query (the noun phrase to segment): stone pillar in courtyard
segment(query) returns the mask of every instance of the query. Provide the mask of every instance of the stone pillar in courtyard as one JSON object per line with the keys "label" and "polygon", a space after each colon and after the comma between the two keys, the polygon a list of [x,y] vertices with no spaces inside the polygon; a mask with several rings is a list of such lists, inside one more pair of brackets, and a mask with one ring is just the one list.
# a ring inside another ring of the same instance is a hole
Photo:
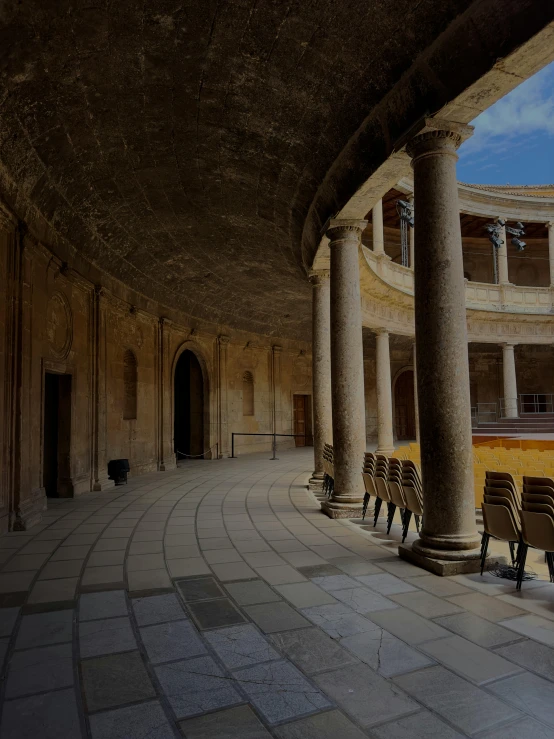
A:
{"label": "stone pillar in courtyard", "polygon": [[322,510],[333,518],[349,518],[361,515],[364,489],[361,475],[366,447],[363,357],[359,261],[360,236],[367,223],[363,220],[331,220],[327,235],[329,239],[331,266],[330,282],[331,286],[331,360],[334,467],[335,475],[333,497],[322,504]]}
{"label": "stone pillar in courtyard", "polygon": [[503,378],[504,404],[503,415],[507,418],[518,418],[518,398],[514,348],[516,346],[512,343],[502,343],[503,359]]}
{"label": "stone pillar in courtyard", "polygon": [[417,371],[416,346],[414,342],[413,351],[413,363],[414,385],[414,403],[415,425],[415,430],[416,442],[420,444],[419,419],[418,394],[417,381]]}
{"label": "stone pillar in courtyard", "polygon": [[498,267],[498,274],[499,284],[509,284],[508,260],[507,241],[507,236],[505,226],[500,228],[499,236],[503,243],[497,251]]}
{"label": "stone pillar in courtyard", "polygon": [[390,456],[394,450],[392,404],[391,370],[390,359],[389,332],[379,328],[376,332],[376,383],[378,439],[377,453]]}
{"label": "stone pillar in courtyard", "polygon": [[330,316],[330,273],[326,269],[310,273],[310,281],[312,285],[312,361],[313,407],[314,470],[309,486],[316,489],[321,487],[324,475],[323,466],[323,452],[325,444],[333,444],[332,421],[331,360]]}
{"label": "stone pillar in courtyard", "polygon": [[[413,269],[414,268],[415,254],[415,228],[409,228],[409,267]],[[408,199],[412,206],[412,211],[415,215],[414,200],[414,196],[412,192]]]}
{"label": "stone pillar in courtyard", "polygon": [[372,209],[373,248],[373,252],[377,255],[385,255],[384,244],[383,208],[382,204],[382,200],[379,200]]}
{"label": "stone pillar in courtyard", "polygon": [[550,222],[547,224],[548,232],[548,239],[549,259],[550,279],[550,283],[551,287],[554,287],[554,222]]}
{"label": "stone pillar in courtyard", "polygon": [[424,520],[419,539],[411,545],[400,545],[399,552],[402,557],[438,574],[445,575],[478,570],[480,536],[476,530],[467,331],[464,280],[456,171],[457,151],[463,135],[471,132],[471,127],[428,119],[429,129],[412,139],[407,148],[412,160],[417,211],[415,282],[415,322],[416,326],[418,401],[420,428],[421,462],[424,496]]}

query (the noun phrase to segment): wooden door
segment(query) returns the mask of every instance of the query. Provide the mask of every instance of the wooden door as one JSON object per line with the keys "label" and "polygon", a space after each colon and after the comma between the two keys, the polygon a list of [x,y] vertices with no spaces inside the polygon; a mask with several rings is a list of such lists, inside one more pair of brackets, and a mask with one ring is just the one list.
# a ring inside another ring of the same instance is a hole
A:
{"label": "wooden door", "polygon": [[293,395],[293,402],[294,432],[295,436],[295,446],[309,446],[313,445],[311,414],[311,396],[307,395]]}
{"label": "wooden door", "polygon": [[397,379],[395,387],[395,415],[396,435],[398,440],[412,440],[416,438],[415,427],[415,407],[414,384],[414,374],[412,370],[407,370],[400,375]]}

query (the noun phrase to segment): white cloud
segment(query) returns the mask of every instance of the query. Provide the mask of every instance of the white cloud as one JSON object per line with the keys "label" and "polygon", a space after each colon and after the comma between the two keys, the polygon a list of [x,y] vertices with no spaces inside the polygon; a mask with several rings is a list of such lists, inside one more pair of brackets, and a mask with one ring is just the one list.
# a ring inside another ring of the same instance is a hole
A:
{"label": "white cloud", "polygon": [[554,137],[554,62],[523,83],[474,120],[475,133],[460,149],[460,156],[465,164],[481,162],[516,148],[525,148],[536,145],[537,135],[545,135]]}

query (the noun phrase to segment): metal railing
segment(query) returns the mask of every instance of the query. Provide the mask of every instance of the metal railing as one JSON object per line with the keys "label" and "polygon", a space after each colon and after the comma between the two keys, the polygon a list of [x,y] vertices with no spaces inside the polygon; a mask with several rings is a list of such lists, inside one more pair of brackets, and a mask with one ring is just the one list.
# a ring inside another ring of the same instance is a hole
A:
{"label": "metal railing", "polygon": [[313,435],[305,434],[290,434],[268,433],[252,433],[232,432],[232,449],[231,458],[236,458],[235,453],[235,436],[255,436],[272,437],[272,450],[273,456],[269,459],[273,460],[277,460],[276,453],[276,437],[287,437],[311,439]]}
{"label": "metal railing", "polygon": [[481,424],[494,423],[498,420],[498,409],[496,403],[477,403],[476,407],[472,409],[472,424],[474,421],[477,426]]}
{"label": "metal railing", "polygon": [[524,414],[531,413],[535,414],[540,413],[554,413],[554,394],[536,393],[538,394],[520,394],[519,399],[519,410],[520,414]]}

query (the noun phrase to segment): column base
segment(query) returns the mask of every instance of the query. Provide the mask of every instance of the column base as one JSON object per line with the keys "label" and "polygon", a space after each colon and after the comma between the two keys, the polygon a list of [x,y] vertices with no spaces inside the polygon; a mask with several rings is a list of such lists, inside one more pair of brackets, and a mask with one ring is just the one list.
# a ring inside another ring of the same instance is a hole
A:
{"label": "column base", "polygon": [[377,448],[375,453],[378,454],[384,455],[389,457],[393,454],[395,450],[394,445],[393,447],[387,448]]}
{"label": "column base", "polygon": [[324,475],[321,473],[314,472],[308,482],[308,490],[315,492],[321,492],[323,485],[323,481]]}
{"label": "column base", "polygon": [[104,491],[115,487],[115,481],[107,477],[107,474],[106,476],[98,479],[94,481],[92,489],[94,491]]}
{"label": "column base", "polygon": [[[425,570],[440,576],[450,576],[458,574],[466,574],[480,572],[481,567],[480,560],[481,554],[480,549],[453,551],[442,551],[423,548],[414,550],[412,544],[399,544],[398,553],[401,558]],[[485,570],[495,563],[506,563],[506,557],[498,555],[489,555],[485,563]]]}
{"label": "column base", "polygon": [[331,499],[322,502],[321,507],[322,512],[333,519],[340,519],[361,518],[362,514],[363,504],[362,500],[343,503]]}

